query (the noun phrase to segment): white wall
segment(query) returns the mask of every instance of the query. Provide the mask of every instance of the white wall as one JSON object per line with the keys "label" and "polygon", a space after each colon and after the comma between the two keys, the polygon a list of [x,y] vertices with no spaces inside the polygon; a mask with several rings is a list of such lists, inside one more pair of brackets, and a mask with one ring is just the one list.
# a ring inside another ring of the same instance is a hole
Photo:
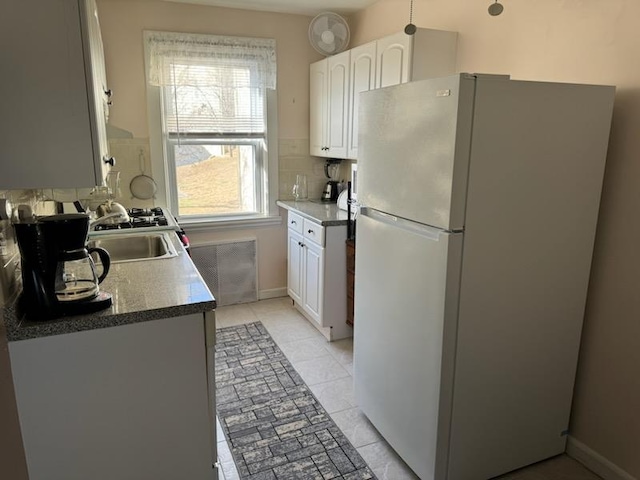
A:
{"label": "white wall", "polygon": [[[591,449],[635,477],[640,478],[640,296],[640,101],[640,41],[637,32],[640,4],[637,0],[617,0],[597,1],[571,0],[501,1],[505,8],[501,17],[490,17],[486,11],[491,1],[445,0],[415,0],[414,5],[414,23],[419,26],[459,31],[458,71],[511,74],[511,78],[586,83],[609,84],[618,86],[591,278],[570,434]],[[409,0],[382,0],[351,18],[353,46],[401,30],[408,21]]]}

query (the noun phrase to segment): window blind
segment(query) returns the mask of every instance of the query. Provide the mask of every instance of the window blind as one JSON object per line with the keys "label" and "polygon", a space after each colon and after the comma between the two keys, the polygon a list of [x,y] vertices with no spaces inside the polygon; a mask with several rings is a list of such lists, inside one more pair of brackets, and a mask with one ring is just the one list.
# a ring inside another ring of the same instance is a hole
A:
{"label": "window blind", "polygon": [[149,55],[149,82],[161,87],[163,98],[163,115],[165,132],[171,135],[206,134],[229,134],[254,136],[264,134],[266,130],[265,111],[265,94],[267,88],[275,88],[275,40],[268,39],[160,32],[144,32]]}

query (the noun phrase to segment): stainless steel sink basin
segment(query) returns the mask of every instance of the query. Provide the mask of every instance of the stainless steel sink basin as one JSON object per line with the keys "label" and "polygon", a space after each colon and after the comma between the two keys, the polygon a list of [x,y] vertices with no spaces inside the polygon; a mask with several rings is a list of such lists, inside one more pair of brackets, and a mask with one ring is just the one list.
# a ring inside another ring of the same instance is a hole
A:
{"label": "stainless steel sink basin", "polygon": [[177,252],[169,236],[175,234],[172,232],[155,232],[153,233],[119,234],[107,235],[90,239],[88,243],[88,247],[98,247],[103,248],[109,252],[110,258],[112,263],[116,263],[147,260],[165,259],[177,256]]}

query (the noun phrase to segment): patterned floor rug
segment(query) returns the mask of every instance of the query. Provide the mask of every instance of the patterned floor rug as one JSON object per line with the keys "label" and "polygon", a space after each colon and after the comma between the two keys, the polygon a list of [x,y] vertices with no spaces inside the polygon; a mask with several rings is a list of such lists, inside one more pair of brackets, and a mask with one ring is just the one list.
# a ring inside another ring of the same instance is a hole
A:
{"label": "patterned floor rug", "polygon": [[335,424],[302,380],[260,322],[225,328],[217,331],[216,368],[217,413],[242,480],[278,480],[335,479],[356,480],[375,479],[374,475],[355,449]]}

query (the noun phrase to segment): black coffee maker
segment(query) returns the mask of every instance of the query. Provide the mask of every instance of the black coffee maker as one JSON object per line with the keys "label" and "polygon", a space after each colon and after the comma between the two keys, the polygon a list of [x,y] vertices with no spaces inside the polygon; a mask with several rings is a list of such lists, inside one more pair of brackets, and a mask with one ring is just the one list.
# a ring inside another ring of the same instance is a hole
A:
{"label": "black coffee maker", "polygon": [[[101,292],[98,286],[109,272],[110,260],[108,252],[101,248],[86,248],[89,225],[89,217],[85,214],[61,214],[51,216],[41,217],[31,222],[14,224],[16,235],[21,256],[23,291],[21,299],[21,307],[29,320],[48,320],[66,315],[72,315],[95,312],[111,306],[112,298],[109,293]],[[99,256],[102,266],[102,272],[99,277],[91,255],[94,251]]]}
{"label": "black coffee maker", "polygon": [[339,183],[337,180],[341,159],[327,159],[324,168],[325,176],[330,180],[326,183],[321,196],[321,201],[326,202],[336,202],[339,194]]}

